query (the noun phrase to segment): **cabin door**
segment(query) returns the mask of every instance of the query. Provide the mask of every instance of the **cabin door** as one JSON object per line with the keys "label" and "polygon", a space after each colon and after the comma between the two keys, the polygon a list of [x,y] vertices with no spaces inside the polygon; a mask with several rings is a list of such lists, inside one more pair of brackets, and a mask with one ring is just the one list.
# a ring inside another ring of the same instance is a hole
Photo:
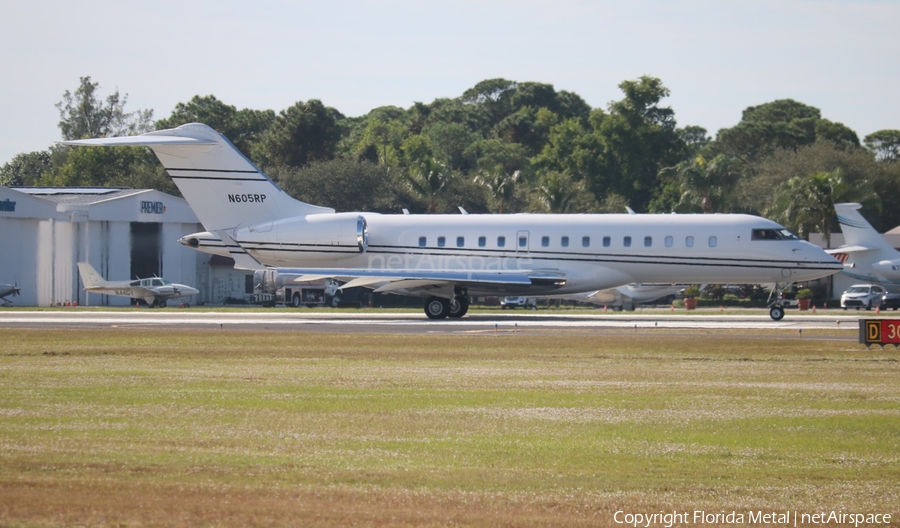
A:
{"label": "cabin door", "polygon": [[516,247],[516,254],[527,254],[529,251],[529,231],[518,231],[517,234],[515,243]]}

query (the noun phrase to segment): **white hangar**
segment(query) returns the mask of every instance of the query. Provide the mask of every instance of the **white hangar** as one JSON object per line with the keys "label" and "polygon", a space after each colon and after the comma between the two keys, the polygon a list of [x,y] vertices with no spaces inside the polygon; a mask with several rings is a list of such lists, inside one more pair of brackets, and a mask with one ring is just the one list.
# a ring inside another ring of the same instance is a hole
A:
{"label": "white hangar", "polygon": [[[223,278],[218,280],[210,276],[209,256],[179,245],[178,239],[184,235],[204,230],[185,200],[155,190],[111,188],[0,188],[0,283],[16,283],[22,292],[13,301],[19,306],[46,306],[76,302],[80,305],[129,305],[129,298],[88,294],[81,289],[76,263],[88,260],[107,280],[126,280],[158,276],[197,287],[201,292],[191,303],[222,302],[215,297],[232,294],[231,289],[216,288],[215,284],[232,282],[241,295],[244,289],[243,277],[230,278],[232,270],[222,270]],[[212,294],[215,289],[221,290],[218,296]]]}

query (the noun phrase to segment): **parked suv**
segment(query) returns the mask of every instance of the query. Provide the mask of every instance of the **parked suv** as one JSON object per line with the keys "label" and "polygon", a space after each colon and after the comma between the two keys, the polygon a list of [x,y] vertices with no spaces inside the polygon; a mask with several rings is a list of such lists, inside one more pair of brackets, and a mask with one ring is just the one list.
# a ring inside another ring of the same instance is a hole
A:
{"label": "parked suv", "polygon": [[866,284],[860,284],[852,286],[841,295],[841,306],[843,309],[854,308],[858,309],[862,308],[869,309],[880,306],[884,295],[885,291],[881,286]]}
{"label": "parked suv", "polygon": [[883,297],[881,304],[881,308],[885,310],[888,309],[892,309],[896,311],[900,306],[900,293],[890,292],[886,292]]}

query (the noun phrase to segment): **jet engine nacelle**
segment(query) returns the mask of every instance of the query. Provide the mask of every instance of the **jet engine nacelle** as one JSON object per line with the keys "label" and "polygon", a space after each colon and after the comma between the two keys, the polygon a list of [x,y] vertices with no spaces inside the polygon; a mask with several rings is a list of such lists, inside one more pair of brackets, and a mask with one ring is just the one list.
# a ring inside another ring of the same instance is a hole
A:
{"label": "jet engine nacelle", "polygon": [[233,239],[239,244],[252,256],[262,263],[283,265],[300,264],[314,260],[333,260],[343,254],[349,256],[364,253],[368,246],[368,232],[365,217],[356,213],[339,213],[335,214],[322,214],[293,217],[265,224],[234,229]]}
{"label": "jet engine nacelle", "polygon": [[882,260],[872,265],[872,269],[876,274],[889,279],[895,279],[900,278],[900,260]]}

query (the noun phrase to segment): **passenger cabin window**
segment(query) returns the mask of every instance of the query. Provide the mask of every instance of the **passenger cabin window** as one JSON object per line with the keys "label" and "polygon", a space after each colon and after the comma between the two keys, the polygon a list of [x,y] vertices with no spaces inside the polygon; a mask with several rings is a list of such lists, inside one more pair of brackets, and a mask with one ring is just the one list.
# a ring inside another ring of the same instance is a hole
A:
{"label": "passenger cabin window", "polygon": [[668,247],[672,247],[674,243],[674,240],[672,236],[666,236],[665,239],[665,246]]}
{"label": "passenger cabin window", "polygon": [[650,236],[645,236],[644,239],[644,246],[647,247],[651,247],[652,245],[652,237]]}
{"label": "passenger cabin window", "polygon": [[787,229],[753,229],[751,235],[751,240],[798,240],[799,238]]}
{"label": "passenger cabin window", "polygon": [[446,240],[444,236],[439,236],[437,239],[437,243],[438,247],[445,247]]}
{"label": "passenger cabin window", "polygon": [[505,247],[505,237],[503,236],[498,236],[497,241],[497,246],[500,247]]}
{"label": "passenger cabin window", "polygon": [[478,239],[478,246],[481,247],[485,247],[486,245],[486,237],[484,236],[480,236]]}
{"label": "passenger cabin window", "polygon": [[631,237],[629,236],[625,236],[623,240],[623,245],[626,247],[630,247],[631,245]]}
{"label": "passenger cabin window", "polygon": [[418,240],[418,243],[419,247],[424,247],[426,246],[426,242],[427,240],[425,236],[420,236]]}
{"label": "passenger cabin window", "polygon": [[590,237],[588,236],[584,236],[582,239],[582,246],[585,247],[589,247],[590,245]]}
{"label": "passenger cabin window", "polygon": [[603,247],[610,247],[611,243],[611,237],[607,236],[604,236],[602,240]]}
{"label": "passenger cabin window", "polygon": [[709,247],[716,247],[717,243],[717,237],[715,236],[710,236],[708,240],[708,243]]}
{"label": "passenger cabin window", "polygon": [[694,243],[694,237],[692,236],[687,236],[685,239],[685,246],[688,247],[693,247]]}
{"label": "passenger cabin window", "polygon": [[527,245],[527,237],[525,236],[519,236],[518,241],[518,246],[521,248],[525,248]]}
{"label": "passenger cabin window", "polygon": [[569,237],[567,236],[563,236],[561,239],[561,246],[564,247],[568,247],[569,245]]}
{"label": "passenger cabin window", "polygon": [[464,247],[465,243],[465,240],[463,236],[458,236],[456,240],[456,246],[459,247]]}
{"label": "passenger cabin window", "polygon": [[541,246],[544,247],[548,247],[550,239],[549,236],[543,236],[541,239]]}

